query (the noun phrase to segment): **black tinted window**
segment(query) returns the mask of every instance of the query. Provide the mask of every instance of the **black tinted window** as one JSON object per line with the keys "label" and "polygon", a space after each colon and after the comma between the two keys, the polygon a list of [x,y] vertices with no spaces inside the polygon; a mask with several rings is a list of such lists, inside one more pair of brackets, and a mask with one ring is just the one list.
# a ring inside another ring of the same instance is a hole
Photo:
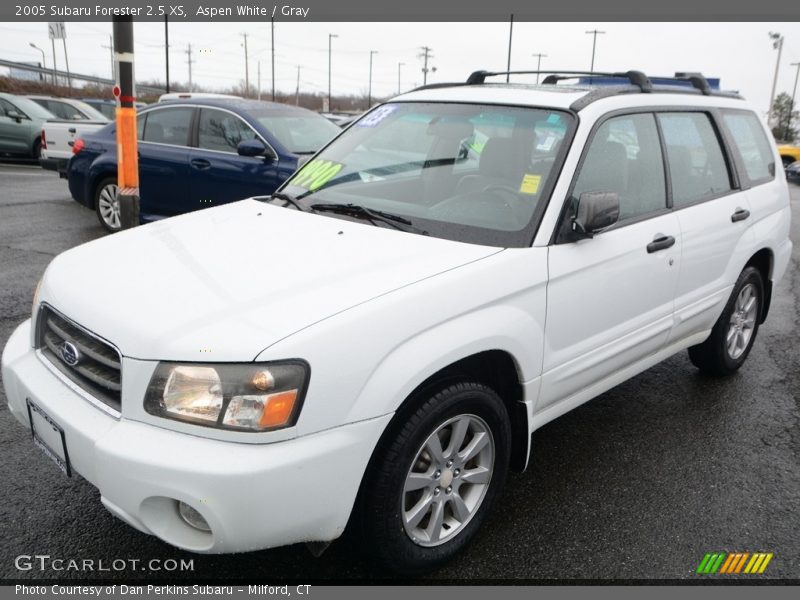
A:
{"label": "black tinted window", "polygon": [[176,107],[153,110],[147,113],[147,118],[142,141],[184,146],[188,144],[190,126],[194,108],[188,107]]}
{"label": "black tinted window", "polygon": [[674,207],[679,207],[729,191],[731,187],[729,174],[718,138],[708,115],[701,113],[666,113],[658,115],[667,148]]}
{"label": "black tinted window", "polygon": [[231,152],[237,152],[238,144],[243,141],[254,139],[256,135],[255,131],[234,114],[224,111],[201,108],[198,135],[198,144],[200,148],[211,150]]}
{"label": "black tinted window", "polygon": [[666,209],[665,180],[661,150],[656,125],[652,114],[638,114],[616,117],[605,121],[598,129],[592,141],[579,174],[572,194],[577,200],[583,192],[613,192],[619,194],[620,210],[620,221]]}
{"label": "black tinted window", "polygon": [[775,167],[772,145],[765,134],[758,117],[753,112],[737,111],[725,111],[723,117],[743,160],[747,175],[751,182],[759,183],[770,180],[774,177]]}

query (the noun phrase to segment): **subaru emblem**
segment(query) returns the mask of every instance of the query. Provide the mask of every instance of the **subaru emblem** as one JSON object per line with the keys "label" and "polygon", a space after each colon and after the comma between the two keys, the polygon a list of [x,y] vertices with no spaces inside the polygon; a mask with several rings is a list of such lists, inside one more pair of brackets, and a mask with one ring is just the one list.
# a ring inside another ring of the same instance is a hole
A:
{"label": "subaru emblem", "polygon": [[75,345],[68,341],[64,341],[60,347],[60,352],[62,360],[68,365],[72,367],[76,366],[81,359],[81,353]]}

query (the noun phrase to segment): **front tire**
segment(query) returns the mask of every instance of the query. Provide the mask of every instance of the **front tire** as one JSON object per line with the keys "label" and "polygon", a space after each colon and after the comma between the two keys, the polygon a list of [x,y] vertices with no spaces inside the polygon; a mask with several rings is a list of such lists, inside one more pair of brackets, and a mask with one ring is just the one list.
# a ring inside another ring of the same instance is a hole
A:
{"label": "front tire", "polygon": [[764,284],[759,270],[752,266],[744,269],[737,280],[730,298],[707,340],[701,344],[688,348],[689,356],[692,363],[702,371],[716,375],[730,375],[740,368],[746,359],[756,338],[764,304]]}
{"label": "front tire", "polygon": [[100,181],[95,190],[95,210],[101,224],[108,232],[115,232],[121,230],[120,211],[120,207],[118,195],[118,188],[116,178],[107,178]]}
{"label": "front tire", "polygon": [[502,399],[491,388],[477,383],[463,382],[450,385],[430,396],[416,408],[409,412],[378,446],[362,487],[359,520],[363,539],[369,543],[370,555],[386,568],[407,575],[428,571],[448,561],[463,549],[475,535],[502,489],[508,470],[511,436],[509,417]]}

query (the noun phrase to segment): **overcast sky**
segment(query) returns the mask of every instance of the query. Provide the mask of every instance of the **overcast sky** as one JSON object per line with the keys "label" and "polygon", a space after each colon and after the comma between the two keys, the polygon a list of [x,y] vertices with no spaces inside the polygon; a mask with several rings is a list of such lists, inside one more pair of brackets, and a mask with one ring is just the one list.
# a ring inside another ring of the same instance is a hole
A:
{"label": "overcast sky", "polygon": [[[597,28],[607,33],[598,36],[595,70],[639,69],[650,75],[670,75],[677,71],[699,71],[710,77],[721,77],[722,88],[740,90],[762,113],[767,110],[777,54],[767,33],[773,30],[785,36],[777,91],[792,92],[797,68],[789,63],[800,62],[800,23],[552,23],[516,22],[513,29],[512,69],[536,68],[534,53],[545,53],[541,68],[586,70],[590,67],[592,39],[585,31]],[[406,63],[401,68],[402,89],[422,84],[420,45],[433,48],[431,66],[437,69],[428,81],[462,81],[473,69],[505,69],[507,57],[509,23],[333,23],[280,21],[275,23],[276,89],[294,93],[297,65],[301,65],[300,88],[305,91],[326,92],[328,76],[328,34],[334,32],[332,82],[333,94],[366,93],[369,68],[369,50],[376,50],[373,66],[373,96],[384,97],[397,91],[398,63]],[[266,93],[270,88],[270,35],[268,22],[216,23],[170,23],[170,68],[172,81],[188,81],[186,46],[192,43],[194,83],[219,89],[244,81],[245,65],[242,33],[248,33],[250,83],[255,88],[259,60],[261,64],[261,87]],[[112,23],[66,23],[70,67],[73,72],[109,77],[111,68],[108,46]],[[45,23],[1,23],[0,28],[0,58],[21,61],[39,61],[42,55],[28,45],[31,41],[45,50],[47,65],[52,67],[52,52]],[[137,79],[164,79],[164,23],[134,23]],[[58,68],[65,67],[61,43],[56,46]]]}

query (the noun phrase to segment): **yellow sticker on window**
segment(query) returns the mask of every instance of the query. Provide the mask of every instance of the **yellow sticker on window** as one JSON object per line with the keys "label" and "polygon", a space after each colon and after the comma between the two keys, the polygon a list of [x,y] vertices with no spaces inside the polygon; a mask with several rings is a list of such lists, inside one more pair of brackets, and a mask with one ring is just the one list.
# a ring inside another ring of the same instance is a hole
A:
{"label": "yellow sticker on window", "polygon": [[542,176],[540,175],[525,174],[522,181],[519,191],[519,193],[533,195],[535,195],[538,191]]}
{"label": "yellow sticker on window", "polygon": [[326,184],[343,168],[342,164],[331,161],[321,160],[313,160],[305,164],[302,169],[296,174],[290,185],[302,187],[310,191],[314,191]]}

